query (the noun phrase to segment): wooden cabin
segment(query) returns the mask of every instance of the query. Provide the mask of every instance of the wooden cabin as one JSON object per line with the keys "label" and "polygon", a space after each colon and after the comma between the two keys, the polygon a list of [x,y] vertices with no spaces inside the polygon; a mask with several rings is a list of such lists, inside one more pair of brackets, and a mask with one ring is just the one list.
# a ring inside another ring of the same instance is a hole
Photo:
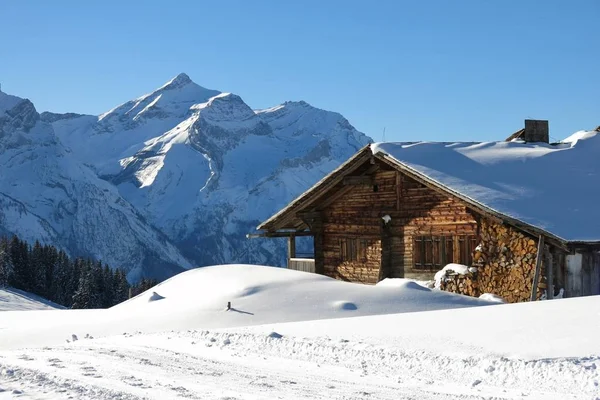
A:
{"label": "wooden cabin", "polygon": [[[442,289],[474,296],[492,292],[512,303],[560,295],[566,297],[600,294],[600,213],[590,199],[573,197],[575,207],[565,206],[564,190],[576,190],[579,179],[569,179],[568,172],[555,172],[557,177],[527,177],[556,164],[559,155],[570,155],[574,168],[596,180],[588,183],[600,188],[600,175],[593,176],[594,161],[585,160],[583,149],[576,155],[573,149],[600,144],[600,134],[576,145],[548,143],[548,122],[527,120],[523,129],[509,138],[511,142],[453,144],[447,143],[384,143],[367,146],[259,226],[261,237],[288,237],[288,268],[318,273],[347,281],[373,284],[387,277],[429,279],[450,262],[472,267],[466,275],[448,273],[441,283]],[[312,236],[314,241],[314,258],[296,258],[295,241],[298,236]],[[491,161],[484,157],[486,151],[498,158]],[[578,193],[587,197],[591,192],[583,187]],[[535,182],[540,187],[532,188],[522,182]],[[487,169],[500,172],[487,178]],[[529,164],[540,167],[529,171],[525,169]],[[543,186],[547,182],[556,182],[550,187]]]}

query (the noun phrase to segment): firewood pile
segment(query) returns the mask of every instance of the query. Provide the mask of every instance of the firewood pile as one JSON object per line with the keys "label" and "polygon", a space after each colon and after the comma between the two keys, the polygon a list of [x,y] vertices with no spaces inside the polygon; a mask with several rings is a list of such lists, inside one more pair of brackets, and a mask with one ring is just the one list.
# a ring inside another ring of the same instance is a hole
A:
{"label": "firewood pile", "polygon": [[[481,242],[473,253],[474,266],[478,268],[476,274],[470,273],[466,275],[450,274],[442,280],[441,289],[472,296],[478,296],[483,293],[491,293],[501,296],[509,303],[529,301],[535,272],[537,248],[537,241],[508,226],[491,222],[482,219],[480,229]],[[540,299],[546,287],[543,269],[540,274],[540,280],[538,284],[537,299]]]}
{"label": "firewood pile", "polygon": [[447,270],[446,276],[440,281],[440,289],[447,291],[475,297],[479,297],[480,293],[479,288],[479,284],[477,278],[478,272],[470,272],[464,275],[448,271]]}

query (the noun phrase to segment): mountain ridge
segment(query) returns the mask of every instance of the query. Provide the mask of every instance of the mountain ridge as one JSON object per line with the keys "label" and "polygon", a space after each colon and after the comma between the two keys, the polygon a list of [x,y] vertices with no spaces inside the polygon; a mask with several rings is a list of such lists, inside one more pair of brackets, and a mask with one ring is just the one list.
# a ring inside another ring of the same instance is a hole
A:
{"label": "mountain ridge", "polygon": [[[288,102],[266,109],[254,110],[238,95],[205,88],[196,84],[185,74],[180,74],[152,92],[121,104],[98,116],[75,114],[42,113],[38,120],[51,127],[58,142],[73,161],[86,168],[109,186],[141,217],[150,230],[156,229],[190,265],[198,266],[236,262],[283,265],[285,260],[282,240],[246,240],[246,234],[253,231],[257,224],[312,185],[362,147],[372,140],[358,131],[340,114],[315,108],[304,101]],[[136,260],[130,270],[138,271],[132,275],[156,277],[156,270],[145,266],[141,260]]]}

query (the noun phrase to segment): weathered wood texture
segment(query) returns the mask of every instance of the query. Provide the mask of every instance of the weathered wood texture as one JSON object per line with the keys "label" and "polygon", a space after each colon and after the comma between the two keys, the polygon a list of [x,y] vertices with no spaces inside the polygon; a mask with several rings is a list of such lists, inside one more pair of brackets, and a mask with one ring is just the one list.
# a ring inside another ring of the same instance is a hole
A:
{"label": "weathered wood texture", "polygon": [[455,293],[465,294],[466,295],[475,297],[479,297],[482,293],[479,288],[479,283],[477,277],[477,272],[472,273],[470,272],[464,275],[448,272],[446,276],[440,281],[440,289]]}
{"label": "weathered wood texture", "polygon": [[[492,293],[500,296],[511,303],[529,301],[531,295],[536,266],[537,240],[527,236],[511,227],[495,223],[485,219],[480,220],[480,245],[473,257],[477,273],[464,276],[447,275],[442,288],[459,293],[473,296],[477,296],[484,293]],[[538,280],[536,299],[540,299],[546,289],[546,276],[545,271],[546,267],[543,262]]]}
{"label": "weathered wood texture", "polygon": [[315,259],[295,258],[290,258],[288,261],[288,269],[294,270],[315,273]]}
{"label": "weathered wood texture", "polygon": [[600,294],[600,253],[597,251],[585,251],[579,250],[574,254],[570,254],[566,256],[565,265],[565,297],[572,297],[592,295],[596,295]]}
{"label": "weathered wood texture", "polygon": [[[427,270],[413,268],[413,241],[416,236],[445,236],[476,235],[477,223],[473,216],[462,202],[441,194],[383,165],[374,173],[372,185],[353,186],[352,189],[322,209],[323,221],[323,253],[325,274],[334,278],[363,283],[375,283],[379,280],[388,277],[432,277],[435,272],[435,268]],[[340,242],[344,238],[360,238],[369,242],[365,260],[347,261],[342,260]],[[384,222],[382,218],[387,215],[392,219],[383,229]],[[383,255],[384,271],[380,271]]]}

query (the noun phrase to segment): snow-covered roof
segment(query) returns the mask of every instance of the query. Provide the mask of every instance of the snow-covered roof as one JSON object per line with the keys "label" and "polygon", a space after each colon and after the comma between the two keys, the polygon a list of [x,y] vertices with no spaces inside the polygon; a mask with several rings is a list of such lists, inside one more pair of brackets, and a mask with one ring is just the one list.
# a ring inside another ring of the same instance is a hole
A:
{"label": "snow-covered roof", "polygon": [[376,143],[371,145],[372,154],[380,154],[451,191],[459,194],[489,209],[541,229],[567,241],[580,242],[600,241],[600,131],[579,131],[558,144],[526,143],[521,141],[474,143]]}

